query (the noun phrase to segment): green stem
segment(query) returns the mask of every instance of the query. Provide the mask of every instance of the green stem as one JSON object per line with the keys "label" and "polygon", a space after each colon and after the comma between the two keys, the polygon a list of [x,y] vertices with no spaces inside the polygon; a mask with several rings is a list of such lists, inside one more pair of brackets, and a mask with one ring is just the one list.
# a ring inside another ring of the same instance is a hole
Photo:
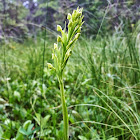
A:
{"label": "green stem", "polygon": [[64,85],[62,75],[59,80],[60,87],[61,97],[62,106],[63,116],[64,130],[63,129],[64,133],[64,140],[68,140],[69,138],[69,128],[68,117],[68,113],[65,100]]}

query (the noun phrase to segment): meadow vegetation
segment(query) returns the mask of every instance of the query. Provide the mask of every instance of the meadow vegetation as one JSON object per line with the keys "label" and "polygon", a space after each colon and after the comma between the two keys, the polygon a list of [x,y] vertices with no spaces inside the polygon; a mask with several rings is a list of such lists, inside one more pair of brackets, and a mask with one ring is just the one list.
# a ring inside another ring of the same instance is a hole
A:
{"label": "meadow vegetation", "polygon": [[[84,33],[80,36],[70,57],[67,66],[63,72],[63,78],[66,103],[68,111],[69,125],[69,140],[140,140],[140,22],[138,22],[132,27],[132,31],[128,33],[121,25],[115,28],[115,30],[111,33],[106,32],[104,35],[100,34],[100,29],[96,37],[88,36]],[[47,63],[53,64],[52,56],[53,46],[57,39],[55,35],[50,34],[43,29],[42,28],[35,38],[29,37],[24,41],[22,43],[6,37],[0,42],[0,140],[62,140],[64,135],[63,130],[63,120],[61,100],[61,95],[59,89],[59,82],[57,78],[57,72],[47,67]]]}
{"label": "meadow vegetation", "polygon": [[[140,136],[140,112],[139,108],[140,94],[140,64],[138,51],[139,47],[138,32],[139,27],[135,29],[131,35],[127,36],[120,29],[116,29],[112,36],[108,35],[104,37],[98,36],[95,40],[82,37],[80,39],[76,44],[75,48],[65,70],[64,74],[65,80],[64,78],[66,97],[66,101],[68,108],[70,131],[70,139],[79,139],[83,140],[90,139],[118,140],[117,139],[127,140],[134,139],[139,140]],[[58,80],[57,80],[55,72],[47,68],[47,62],[51,62],[51,55],[54,41],[48,38],[45,40],[46,44],[44,54],[44,41],[40,36],[35,42],[31,39],[22,44],[10,41],[2,44],[0,55],[1,69],[0,73],[1,77],[0,82],[1,87],[0,90],[0,119],[1,123],[0,130],[0,135],[1,139],[14,139],[18,140],[20,136],[20,140],[27,139],[62,139],[63,132],[62,129],[62,117],[59,88]],[[43,53],[44,55],[44,65],[43,62]]]}

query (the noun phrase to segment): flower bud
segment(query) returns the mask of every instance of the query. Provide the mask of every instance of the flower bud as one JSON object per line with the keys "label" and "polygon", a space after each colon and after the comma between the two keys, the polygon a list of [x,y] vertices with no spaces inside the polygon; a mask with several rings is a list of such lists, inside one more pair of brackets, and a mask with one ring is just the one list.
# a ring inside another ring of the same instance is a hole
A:
{"label": "flower bud", "polygon": [[51,63],[47,63],[49,69],[55,69]]}
{"label": "flower bud", "polygon": [[72,52],[71,49],[68,49],[66,53],[66,55],[67,57],[71,56]]}
{"label": "flower bud", "polygon": [[62,41],[61,36],[58,35],[57,40],[57,42],[61,42]]}
{"label": "flower bud", "polygon": [[80,33],[78,33],[75,35],[75,39],[78,39],[80,35]]}
{"label": "flower bud", "polygon": [[62,27],[59,25],[57,25],[57,31],[60,31],[62,34]]}
{"label": "flower bud", "polygon": [[70,27],[68,28],[72,27],[72,21],[69,21],[68,27]]}
{"label": "flower bud", "polygon": [[72,17],[70,13],[68,13],[67,19],[70,20],[71,18]]}
{"label": "flower bud", "polygon": [[77,13],[77,11],[75,9],[72,15],[72,20],[74,21],[76,17]]}
{"label": "flower bud", "polygon": [[76,18],[77,18],[81,17],[82,13],[83,12],[78,12],[76,16]]}

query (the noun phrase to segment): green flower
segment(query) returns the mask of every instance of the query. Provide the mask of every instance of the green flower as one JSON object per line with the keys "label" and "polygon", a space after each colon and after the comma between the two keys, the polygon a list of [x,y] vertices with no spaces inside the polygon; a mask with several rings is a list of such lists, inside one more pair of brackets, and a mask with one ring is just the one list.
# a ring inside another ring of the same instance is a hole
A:
{"label": "green flower", "polygon": [[63,71],[65,67],[70,56],[70,52],[72,52],[74,44],[78,39],[81,33],[81,29],[82,25],[84,22],[81,20],[83,20],[82,11],[84,9],[80,8],[82,9],[77,8],[77,9],[73,11],[72,16],[69,12],[67,18],[69,20],[68,27],[68,31],[66,31],[66,26],[63,31],[62,28],[60,25],[57,25],[57,31],[61,32],[61,37],[59,34],[57,37],[57,45],[55,42],[54,47],[53,53],[54,52],[52,56],[53,59],[55,64],[54,65],[55,69],[57,73],[58,74],[62,74]]}
{"label": "green flower", "polygon": [[65,100],[64,86],[63,79],[63,74],[64,68],[65,68],[69,58],[71,56],[74,45],[74,44],[78,39],[81,33],[82,24],[85,23],[81,20],[83,20],[82,11],[82,9],[77,8],[77,10],[74,10],[72,14],[68,14],[67,19],[69,20],[68,27],[68,31],[66,31],[66,26],[63,31],[62,28],[60,25],[57,25],[57,31],[61,32],[61,36],[58,35],[57,38],[57,43],[58,44],[54,43],[54,47],[52,55],[52,59],[54,60],[54,66],[53,68],[52,64],[48,63],[48,67],[54,70],[55,70],[56,73],[59,81],[61,97],[62,107],[63,116],[64,128],[64,140],[68,140],[69,138],[69,128],[68,113]]}

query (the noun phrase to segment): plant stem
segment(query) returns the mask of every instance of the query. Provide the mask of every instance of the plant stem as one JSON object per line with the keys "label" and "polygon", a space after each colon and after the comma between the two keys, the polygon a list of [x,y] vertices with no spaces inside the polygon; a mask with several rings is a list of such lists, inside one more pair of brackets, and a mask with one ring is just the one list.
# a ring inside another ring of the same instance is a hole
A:
{"label": "plant stem", "polygon": [[68,113],[65,100],[64,85],[63,81],[63,77],[61,77],[63,76],[59,77],[59,81],[60,87],[61,96],[62,108],[63,116],[64,130],[63,128],[64,134],[64,140],[68,140],[69,138],[69,128],[68,117]]}

